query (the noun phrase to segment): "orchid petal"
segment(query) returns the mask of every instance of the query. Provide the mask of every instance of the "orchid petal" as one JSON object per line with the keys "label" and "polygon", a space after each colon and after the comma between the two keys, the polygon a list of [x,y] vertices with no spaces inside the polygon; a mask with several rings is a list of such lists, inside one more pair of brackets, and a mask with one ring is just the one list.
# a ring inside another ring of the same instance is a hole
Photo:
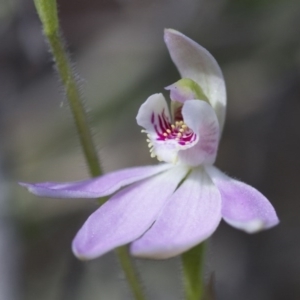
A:
{"label": "orchid petal", "polygon": [[131,249],[131,253],[136,256],[159,259],[163,259],[172,257],[182,253],[205,240],[215,231],[221,219],[221,200],[220,193],[204,170],[201,167],[194,170],[170,198],[154,225],[139,239],[132,243]]}
{"label": "orchid petal", "polygon": [[179,32],[171,29],[166,29],[164,37],[167,46],[171,57],[179,72],[182,78],[190,78],[199,84],[208,98],[217,115],[220,126],[220,132],[223,128],[225,119],[226,99],[226,89],[224,80],[221,69],[216,61],[208,51],[191,39]]}
{"label": "orchid petal", "polygon": [[164,139],[163,133],[170,128],[170,117],[168,107],[165,99],[162,94],[154,94],[145,101],[140,108],[136,118],[138,125],[144,127],[147,133],[150,140],[150,148],[151,156],[153,157],[157,156],[159,160],[164,161],[170,163],[174,163],[177,158],[177,154],[179,146],[175,139],[166,141]]}
{"label": "orchid petal", "polygon": [[213,164],[216,158],[217,151],[218,147],[219,135],[219,126],[217,118],[215,113],[211,106],[207,102],[199,100],[187,100],[184,104],[182,109],[182,113],[184,121],[189,128],[197,135],[197,143],[191,148],[179,151],[178,154],[179,159],[182,163],[187,164],[193,166],[197,166],[201,164],[206,163]]}
{"label": "orchid petal", "polygon": [[101,255],[111,250],[116,247],[126,244],[139,237],[152,225],[165,202],[174,191],[179,183],[184,177],[188,171],[186,167],[176,167],[163,173],[146,180],[134,184],[120,191],[90,216],[77,234],[73,242],[72,246],[74,254],[80,258],[91,259]]}
{"label": "orchid petal", "polygon": [[162,94],[154,94],[147,99],[142,105],[139,110],[136,118],[138,125],[144,127],[150,141],[150,147],[153,147],[153,149],[150,148],[151,156],[153,157],[158,156],[159,160],[171,163],[176,160],[177,154],[177,144],[175,141],[167,142],[167,143],[163,140],[158,140],[163,134],[170,125],[170,119],[169,110],[165,99]]}
{"label": "orchid petal", "polygon": [[[160,93],[152,95],[141,105],[141,106],[136,117],[138,125],[139,125],[146,129],[146,130],[148,134],[157,136],[157,132],[158,128],[156,128],[156,126],[158,122],[158,117],[164,115],[167,121],[170,123],[170,119],[169,110],[164,96]],[[162,128],[164,125],[163,123]]]}
{"label": "orchid petal", "polygon": [[81,181],[61,183],[55,182],[31,183],[20,183],[20,185],[25,186],[31,193],[40,196],[59,198],[96,198],[110,195],[122,187],[154,175],[169,169],[172,165],[164,164],[159,164],[161,165],[130,168],[109,173],[99,177]]}
{"label": "orchid petal", "polygon": [[249,233],[253,233],[265,229],[272,227],[279,223],[278,218],[274,209],[270,202],[258,191],[254,188],[244,183],[233,179],[226,175],[215,167],[211,166],[206,168],[213,181],[220,191],[222,199],[222,214],[225,221],[234,227],[245,231]]}

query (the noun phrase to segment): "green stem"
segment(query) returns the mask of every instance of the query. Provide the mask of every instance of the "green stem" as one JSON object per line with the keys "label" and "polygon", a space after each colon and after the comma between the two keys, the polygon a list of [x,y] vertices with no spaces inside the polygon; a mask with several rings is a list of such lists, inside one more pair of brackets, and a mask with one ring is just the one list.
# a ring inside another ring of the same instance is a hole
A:
{"label": "green stem", "polygon": [[128,250],[126,246],[123,246],[116,249],[116,252],[118,255],[119,260],[123,270],[126,276],[127,281],[136,300],[143,300],[145,299],[143,293],[142,287],[136,279],[137,277],[137,273],[136,273],[131,259],[129,255]]}
{"label": "green stem", "polygon": [[74,76],[71,72],[71,70],[68,58],[64,51],[64,49],[60,38],[58,33],[48,36],[48,38],[52,52],[55,58],[57,68],[64,86],[65,86],[67,96],[74,119],[75,123],[86,161],[89,167],[90,173],[93,177],[101,175],[101,170],[100,165],[97,154],[96,148],[93,141],[91,131],[89,127],[86,113],[81,100],[80,95]]}
{"label": "green stem", "polygon": [[182,257],[183,273],[184,280],[185,298],[187,300],[201,300],[204,294],[203,271],[204,264],[205,246],[204,242],[186,252],[182,254],[181,259]]}
{"label": "green stem", "polygon": [[56,65],[58,72],[66,93],[67,97],[74,119],[76,128],[88,167],[92,176],[98,176],[101,174],[101,170],[97,154],[96,148],[93,142],[92,135],[89,127],[86,113],[82,101],[75,77],[75,75],[72,70],[71,64],[59,33],[59,26],[57,14],[56,1],[54,0],[34,0],[38,12],[43,25],[44,33],[49,43]]}
{"label": "green stem", "polygon": [[[101,175],[101,169],[97,154],[96,148],[94,144],[87,117],[76,81],[76,77],[72,69],[71,64],[60,35],[56,0],[34,0],[37,11],[43,26],[44,33],[49,43],[56,65],[59,75],[66,92],[67,97],[74,119],[80,141],[89,170],[93,177]],[[129,285],[136,300],[144,300],[143,292],[138,277],[125,246],[115,249]]]}

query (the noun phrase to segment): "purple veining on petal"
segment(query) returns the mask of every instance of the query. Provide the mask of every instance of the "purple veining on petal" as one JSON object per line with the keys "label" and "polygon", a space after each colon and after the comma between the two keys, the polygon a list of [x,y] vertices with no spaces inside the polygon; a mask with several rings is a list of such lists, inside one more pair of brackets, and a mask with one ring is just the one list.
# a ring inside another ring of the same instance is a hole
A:
{"label": "purple veining on petal", "polygon": [[164,108],[162,112],[162,120],[166,129],[171,127],[170,121],[166,115],[165,112]]}
{"label": "purple veining on petal", "polygon": [[[165,141],[172,140],[177,141],[179,145],[185,145],[189,143],[191,143],[196,140],[196,135],[191,129],[187,127],[183,121],[179,121],[177,120],[176,119],[175,124],[170,124],[170,123],[165,114],[164,109],[161,114],[156,115],[155,114],[153,118],[154,120],[154,128],[157,135],[157,140],[161,141]],[[157,122],[155,122],[155,119],[157,119]],[[151,119],[153,115],[154,114],[152,114]]]}
{"label": "purple veining on petal", "polygon": [[154,124],[154,119],[155,117],[154,112],[152,112],[151,117],[151,123]]}
{"label": "purple veining on petal", "polygon": [[163,115],[158,115],[158,120],[159,126],[162,132],[165,132],[167,128],[164,126],[163,121]]}

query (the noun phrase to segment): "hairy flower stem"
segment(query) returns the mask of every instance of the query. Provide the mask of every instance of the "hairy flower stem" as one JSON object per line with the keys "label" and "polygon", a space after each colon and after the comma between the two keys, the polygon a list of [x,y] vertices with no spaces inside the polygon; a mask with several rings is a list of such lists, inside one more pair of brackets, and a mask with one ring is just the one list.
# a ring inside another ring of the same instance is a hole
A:
{"label": "hairy flower stem", "polygon": [[59,75],[66,93],[67,97],[74,119],[76,127],[89,170],[92,176],[97,176],[101,174],[101,170],[96,149],[93,142],[91,131],[89,127],[87,117],[76,81],[74,72],[72,70],[71,64],[67,53],[64,48],[64,45],[60,36],[56,5],[56,0],[34,0],[37,10],[43,25],[44,33],[49,43],[56,65]]}
{"label": "hairy flower stem", "polygon": [[[48,42],[56,64],[57,70],[65,90],[75,123],[77,131],[87,164],[91,175],[94,177],[101,175],[101,169],[97,154],[96,148],[94,144],[86,113],[80,94],[75,77],[76,77],[72,69],[70,60],[60,35],[59,25],[56,0],[34,0],[35,6],[43,26],[43,30]],[[126,248],[125,247],[121,247],[116,250],[117,254],[129,285],[136,300],[144,300],[143,292],[137,275]]]}
{"label": "hairy flower stem", "polygon": [[204,295],[203,271],[204,263],[205,250],[206,246],[204,241],[198,245],[186,252],[182,254],[183,276],[184,281],[185,297],[186,300],[201,300]]}
{"label": "hairy flower stem", "polygon": [[126,278],[130,286],[136,300],[144,300],[143,290],[142,290],[140,285],[138,281],[137,283],[136,276],[137,276],[134,269],[133,268],[132,262],[129,255],[128,251],[127,246],[123,246],[116,249],[116,252],[118,255],[119,260],[122,267],[126,276]]}

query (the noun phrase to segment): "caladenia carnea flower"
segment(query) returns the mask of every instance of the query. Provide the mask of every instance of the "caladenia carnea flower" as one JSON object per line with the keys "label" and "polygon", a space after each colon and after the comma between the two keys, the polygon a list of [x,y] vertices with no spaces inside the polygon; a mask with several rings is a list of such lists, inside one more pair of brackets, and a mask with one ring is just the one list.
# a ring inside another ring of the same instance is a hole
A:
{"label": "caladenia carnea flower", "polygon": [[165,163],[119,170],[96,178],[76,182],[60,183],[49,182],[28,184],[22,183],[32,193],[41,196],[64,198],[97,198],[114,194],[111,198],[90,216],[74,238],[72,248],[75,255],[84,259],[93,259],[119,246],[131,243],[130,250],[134,256],[160,259],[172,257],[182,253],[203,241],[213,234],[222,218],[233,227],[252,233],[272,227],[279,222],[274,209],[268,200],[253,187],[229,177],[213,166],[215,161],[221,133],[224,125],[226,104],[226,90],[222,73],[217,63],[208,51],[184,35],[174,30],[166,29],[164,38],[172,59],[181,74],[182,79],[166,88],[170,91],[171,105],[171,114],[163,94],[151,95],[140,108],[137,117],[137,122],[147,135],[151,156]]}

